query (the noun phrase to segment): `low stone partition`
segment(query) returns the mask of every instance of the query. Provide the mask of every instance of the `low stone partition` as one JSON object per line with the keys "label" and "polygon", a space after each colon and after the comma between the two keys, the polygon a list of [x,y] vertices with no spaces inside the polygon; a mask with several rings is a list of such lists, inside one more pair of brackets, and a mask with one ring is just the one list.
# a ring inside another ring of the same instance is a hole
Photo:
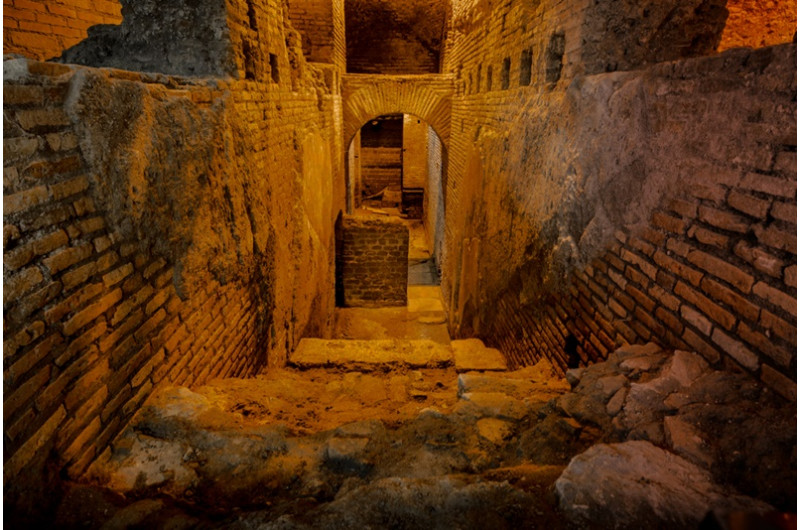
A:
{"label": "low stone partition", "polygon": [[343,216],[337,228],[337,304],[349,307],[361,307],[404,306],[407,302],[408,260],[409,233],[406,225],[400,220],[395,218]]}

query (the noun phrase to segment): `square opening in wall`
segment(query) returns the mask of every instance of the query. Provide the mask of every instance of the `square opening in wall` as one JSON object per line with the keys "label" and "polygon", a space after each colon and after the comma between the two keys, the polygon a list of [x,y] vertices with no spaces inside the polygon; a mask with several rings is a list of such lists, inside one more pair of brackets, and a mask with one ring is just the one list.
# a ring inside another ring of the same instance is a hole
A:
{"label": "square opening in wall", "polygon": [[526,86],[530,85],[531,81],[532,55],[532,49],[527,49],[522,51],[520,59],[520,73],[519,82],[520,86]]}

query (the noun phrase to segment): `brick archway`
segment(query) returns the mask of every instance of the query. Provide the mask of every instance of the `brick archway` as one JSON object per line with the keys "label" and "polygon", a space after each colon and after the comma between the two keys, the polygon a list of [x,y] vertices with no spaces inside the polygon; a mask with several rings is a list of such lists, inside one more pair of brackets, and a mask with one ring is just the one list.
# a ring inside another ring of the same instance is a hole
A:
{"label": "brick archway", "polygon": [[452,97],[454,89],[454,76],[440,74],[396,76],[348,74],[343,77],[343,145],[347,147],[353,137],[363,124],[377,116],[402,113],[413,115],[424,120],[436,131],[446,148],[449,146]]}

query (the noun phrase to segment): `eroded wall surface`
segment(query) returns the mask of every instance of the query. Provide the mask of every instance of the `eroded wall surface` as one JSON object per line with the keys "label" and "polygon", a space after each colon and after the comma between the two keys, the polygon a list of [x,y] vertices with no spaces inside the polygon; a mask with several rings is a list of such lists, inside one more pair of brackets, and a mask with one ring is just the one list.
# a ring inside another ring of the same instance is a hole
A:
{"label": "eroded wall surface", "polygon": [[[618,32],[612,24],[604,34],[595,2],[513,2],[507,7],[465,1],[456,6],[446,62],[457,76],[458,95],[454,97],[446,204],[447,247],[443,287],[449,303],[452,331],[460,337],[476,334],[501,347],[515,365],[530,364],[544,356],[565,367],[570,334],[577,339],[577,354],[584,362],[602,358],[618,343],[652,340],[673,347],[698,350],[713,362],[733,362],[789,397],[794,396],[796,308],[796,122],[794,45],[738,51],[712,57],[683,60],[685,48],[658,45],[648,52],[647,35],[656,27],[668,41],[674,16],[696,16],[683,26],[697,32],[697,55],[713,53],[712,31],[722,31],[717,11],[682,1],[665,20],[652,19],[663,7],[641,5],[626,15],[642,17],[644,7],[653,7],[644,23],[629,25],[643,32],[625,37],[643,42],[633,53],[602,44]],[[626,14],[627,4],[614,2],[601,9],[614,10],[614,19]]]}
{"label": "eroded wall surface", "polygon": [[729,13],[725,28],[718,49],[721,51],[736,47],[750,47],[754,48],[791,42],[796,38],[797,26],[797,0],[776,0],[767,2],[756,0],[728,0],[726,7]]}
{"label": "eroded wall surface", "polygon": [[251,70],[244,55],[236,55],[234,76],[202,78],[72,66],[15,59],[4,61],[4,467],[8,505],[44,502],[47,469],[63,469],[66,476],[77,477],[102,453],[158,384],[198,385],[213,377],[250,375],[268,366],[281,366],[302,335],[324,336],[329,328],[334,301],[333,224],[345,201],[339,158],[341,140],[340,102],[322,72],[306,64],[280,5],[259,4],[264,11],[258,31],[282,36],[261,43],[247,16],[245,2],[225,18],[225,31],[238,36],[228,48],[258,54],[269,66],[271,53],[282,74],[275,80],[269,68]]}

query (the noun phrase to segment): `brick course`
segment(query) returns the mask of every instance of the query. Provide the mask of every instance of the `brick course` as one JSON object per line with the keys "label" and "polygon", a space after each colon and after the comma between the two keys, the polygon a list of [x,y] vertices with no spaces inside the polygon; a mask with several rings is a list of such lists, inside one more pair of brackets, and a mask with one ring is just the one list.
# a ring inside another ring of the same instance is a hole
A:
{"label": "brick course", "polygon": [[88,28],[97,24],[119,24],[122,19],[120,2],[116,0],[11,0],[4,3],[3,12],[4,23],[3,40],[4,53],[17,53],[33,59],[44,60],[60,56],[62,51],[86,38]]}

